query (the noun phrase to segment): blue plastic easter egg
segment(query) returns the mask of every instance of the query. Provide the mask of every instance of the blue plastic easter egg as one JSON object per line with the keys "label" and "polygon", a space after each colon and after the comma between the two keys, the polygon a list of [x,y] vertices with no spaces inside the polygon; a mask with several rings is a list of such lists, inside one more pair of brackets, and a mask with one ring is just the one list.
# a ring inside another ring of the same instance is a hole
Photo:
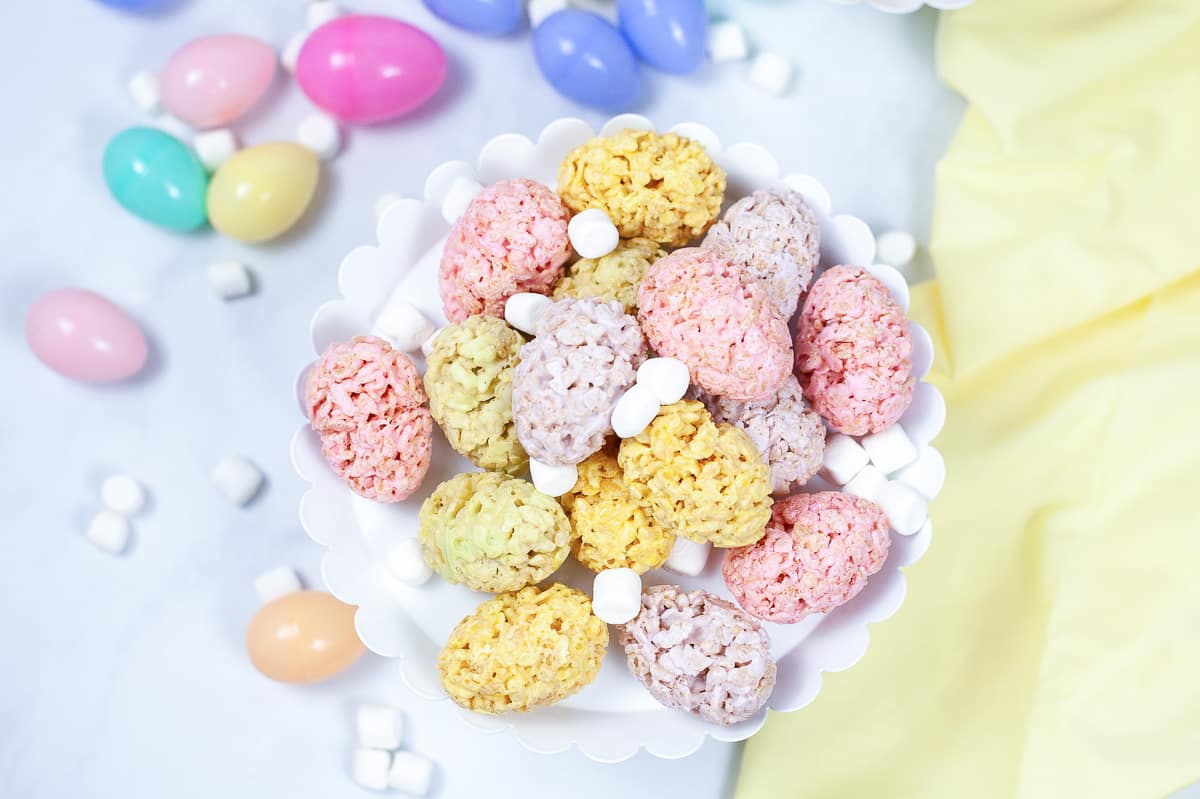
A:
{"label": "blue plastic easter egg", "polygon": [[618,110],[632,103],[640,92],[640,73],[635,55],[618,29],[599,15],[578,9],[569,8],[555,13],[545,19],[533,32],[533,43],[536,60],[546,80],[562,94],[579,103],[607,110]]}
{"label": "blue plastic easter egg", "polygon": [[116,8],[135,11],[159,9],[171,4],[177,0],[100,0],[101,3]]}
{"label": "blue plastic easter egg", "polygon": [[424,0],[427,7],[436,15],[447,22],[458,27],[481,34],[498,36],[510,33],[519,26],[523,15],[523,0]]}
{"label": "blue plastic easter egg", "polygon": [[191,150],[177,139],[158,129],[135,126],[120,132],[109,142],[103,157],[104,179],[110,191],[120,204],[136,216],[169,229],[187,231],[201,227],[207,222],[206,199],[208,176],[202,164]]}
{"label": "blue plastic easter egg", "polygon": [[617,0],[617,6],[620,29],[640,59],[651,67],[668,73],[685,74],[695,71],[704,61],[707,43],[707,17],[702,0]]}

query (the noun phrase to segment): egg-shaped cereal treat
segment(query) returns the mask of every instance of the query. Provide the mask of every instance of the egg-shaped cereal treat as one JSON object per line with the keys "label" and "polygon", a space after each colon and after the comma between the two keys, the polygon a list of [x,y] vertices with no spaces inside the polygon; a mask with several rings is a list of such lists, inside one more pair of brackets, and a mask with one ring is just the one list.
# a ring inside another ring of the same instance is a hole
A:
{"label": "egg-shaped cereal treat", "polygon": [[855,597],[866,585],[869,577],[881,569],[890,547],[889,526],[884,512],[871,501],[838,491],[812,494],[798,494],[776,502],[766,535],[752,546],[727,551],[723,565],[724,580],[738,603],[749,613],[763,620],[786,624],[798,622],[809,614],[830,611]]}
{"label": "egg-shaped cereal treat", "polygon": [[578,478],[574,488],[559,499],[572,526],[573,538],[572,550],[579,562],[592,571],[599,572],[609,569],[629,568],[641,574],[662,564],[670,553],[675,540],[674,534],[660,527],[631,495],[624,483],[613,446],[607,446],[578,465]]}
{"label": "egg-shaped cereal treat", "polygon": [[602,447],[606,436],[612,432],[611,415],[614,404],[636,380],[636,369],[647,356],[645,341],[634,318],[624,313],[619,303],[588,299],[567,299],[555,301],[536,322],[536,337],[522,348],[513,383],[513,408],[519,440],[530,458],[552,465],[577,464]]}
{"label": "egg-shaped cereal treat", "polygon": [[571,252],[567,229],[570,213],[556,194],[544,185],[524,178],[500,181],[484,189],[475,197],[451,229],[439,267],[439,289],[447,318],[453,322],[460,322],[473,315],[482,314],[503,318],[505,301],[514,294],[524,292],[547,294],[562,274],[562,267]]}
{"label": "egg-shaped cereal treat", "polygon": [[727,725],[743,721],[755,715],[767,701],[776,683],[776,665],[770,651],[770,639],[760,623],[731,603],[703,590],[687,592],[674,585],[656,585],[644,591],[639,614],[621,628],[619,640],[632,673],[661,705],[695,715],[711,723]]}
{"label": "egg-shaped cereal treat", "polygon": [[454,703],[473,711],[488,714],[525,711],[553,704],[582,689],[596,677],[607,650],[608,626],[593,614],[588,595],[556,582],[543,590],[533,586],[500,595],[481,604],[478,609],[455,627],[437,660],[442,685]]}
{"label": "egg-shaped cereal treat", "polygon": [[574,214],[590,208],[602,208],[616,226],[622,238],[646,237],[668,247],[680,247],[702,236],[719,216],[726,184],[725,172],[712,161],[699,143],[672,133],[661,134],[651,131],[629,129],[613,135],[594,138],[571,151],[559,166],[557,191]]}
{"label": "egg-shaped cereal treat", "polygon": [[556,299],[569,297],[614,300],[620,303],[627,314],[636,314],[638,287],[651,264],[667,253],[655,242],[646,238],[635,238],[621,241],[613,251],[607,255],[596,258],[581,259],[568,266],[565,275],[556,285],[551,295]]}
{"label": "egg-shaped cereal treat", "polygon": [[737,401],[759,401],[773,397],[794,369],[790,335],[786,321],[761,285],[754,281],[745,281],[734,267],[714,252],[700,248],[687,248],[676,251],[652,264],[638,291],[638,318],[648,342],[659,355],[673,357],[687,365],[694,384],[710,394]]}
{"label": "egg-shaped cereal treat", "polygon": [[904,313],[883,283],[862,268],[839,265],[826,271],[814,282],[800,314],[796,339],[796,362],[802,386],[815,411],[840,432],[856,436],[880,432],[898,421],[911,402],[915,381],[911,373],[912,340]]}
{"label": "egg-shaped cereal treat", "polygon": [[557,501],[536,490],[531,482],[493,472],[473,472],[460,474],[442,483],[423,503],[419,514],[422,554],[428,565],[450,583],[461,583],[474,590],[496,593],[515,590],[541,581],[557,570],[569,552],[571,540],[570,524]]}
{"label": "egg-shaped cereal treat", "polygon": [[774,495],[784,495],[803,485],[818,472],[822,465],[826,432],[820,417],[808,408],[797,380],[794,376],[789,376],[776,396],[760,402],[740,402],[713,397],[693,389],[691,393],[704,403],[715,421],[729,423],[746,432],[762,454],[770,468]]}
{"label": "egg-shaped cereal treat", "polygon": [[389,503],[404,500],[419,487],[429,467],[432,444],[432,420],[418,372],[410,359],[381,338],[357,336],[349,341],[331,344],[308,373],[305,389],[306,403],[311,426],[320,437],[322,454],[335,473],[356,493],[368,499]]}
{"label": "egg-shaped cereal treat", "polygon": [[460,323],[450,325],[437,335],[428,356],[424,383],[433,417],[442,429],[451,447],[482,469],[516,474],[526,467],[528,459],[518,440],[512,410],[512,388],[513,376],[525,338],[502,320],[488,316],[473,316]]}
{"label": "egg-shaped cereal treat", "polygon": [[763,285],[785,319],[791,319],[797,308],[800,298],[810,283],[819,260],[819,226],[815,215],[801,193],[773,190],[760,190],[735,202],[709,231],[701,246],[719,254],[747,277]]}
{"label": "egg-shaped cereal treat", "polygon": [[662,408],[657,416],[638,436],[622,440],[617,459],[630,494],[660,526],[677,535],[722,547],[746,546],[763,536],[771,508],[771,484],[769,468],[748,434],[729,424],[716,424],[701,402],[684,400]]}

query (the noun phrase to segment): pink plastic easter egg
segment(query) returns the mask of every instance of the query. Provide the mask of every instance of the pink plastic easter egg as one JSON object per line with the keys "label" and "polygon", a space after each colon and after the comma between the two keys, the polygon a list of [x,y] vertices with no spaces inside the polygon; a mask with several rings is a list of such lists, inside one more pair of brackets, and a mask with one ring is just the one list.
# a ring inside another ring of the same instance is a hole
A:
{"label": "pink plastic easter egg", "polygon": [[160,90],[162,104],[166,111],[196,128],[210,128],[224,126],[247,112],[262,98],[274,78],[277,60],[274,50],[262,41],[248,36],[230,34],[201,37],[184,46],[173,55],[160,75]]}
{"label": "pink plastic easter egg", "polygon": [[340,120],[353,123],[372,123],[391,119],[415,109],[434,95],[444,80],[447,64],[444,52],[436,41],[418,28],[392,18],[366,15],[345,15],[324,24],[309,35],[299,54],[295,74],[300,87],[313,103]]}
{"label": "pink plastic easter egg", "polygon": [[141,370],[146,362],[148,351],[147,340],[138,325],[119,307],[96,293],[80,289],[63,289],[46,293],[37,299],[28,311],[25,322],[26,339],[33,353],[50,368],[69,378],[85,382],[111,382],[128,378]]}

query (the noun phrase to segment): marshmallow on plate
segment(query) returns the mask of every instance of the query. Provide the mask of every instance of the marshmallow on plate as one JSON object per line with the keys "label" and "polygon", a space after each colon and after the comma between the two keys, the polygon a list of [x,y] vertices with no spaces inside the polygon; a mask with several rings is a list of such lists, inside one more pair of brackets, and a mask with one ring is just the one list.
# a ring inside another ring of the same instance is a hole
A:
{"label": "marshmallow on plate", "polygon": [[261,604],[266,604],[280,597],[301,591],[302,586],[298,574],[289,566],[281,565],[259,575],[254,581],[254,586]]}
{"label": "marshmallow on plate", "polygon": [[615,403],[611,416],[611,425],[615,434],[621,438],[633,438],[642,432],[656,417],[660,409],[660,405],[651,389],[640,383],[635,383]]}
{"label": "marshmallow on plate", "polygon": [[89,541],[99,548],[112,554],[119,554],[126,548],[131,532],[131,526],[125,515],[106,509],[100,511],[93,516],[86,529],[86,536]]}
{"label": "marshmallow on plate", "polygon": [[239,456],[230,456],[221,460],[212,470],[210,476],[213,483],[228,499],[238,505],[245,505],[257,494],[265,478],[257,466],[248,460]]}
{"label": "marshmallow on plate", "polygon": [[595,575],[593,584],[592,607],[596,616],[609,624],[625,624],[634,618],[640,610],[642,587],[641,576],[631,568],[605,569]]}
{"label": "marshmallow on plate", "polygon": [[559,497],[565,494],[573,488],[578,479],[578,470],[576,465],[552,465],[531,458],[529,464],[531,480],[537,490],[551,497]]}
{"label": "marshmallow on plate", "polygon": [[144,508],[146,501],[146,493],[142,485],[130,476],[117,474],[105,479],[100,490],[102,502],[110,510],[127,517],[135,515]]}
{"label": "marshmallow on plate", "polygon": [[670,405],[682,399],[690,385],[690,376],[687,366],[677,359],[668,357],[654,357],[646,360],[639,367],[636,374],[636,385],[647,387],[661,405]]}
{"label": "marshmallow on plate", "polygon": [[392,766],[392,753],[386,750],[365,748],[359,748],[354,751],[352,763],[352,777],[355,783],[364,788],[377,791],[386,791],[389,786],[389,773]]}
{"label": "marshmallow on plate", "polygon": [[394,754],[388,776],[388,786],[393,789],[412,796],[426,796],[432,785],[434,764],[431,760],[415,753],[406,751],[399,751]]}
{"label": "marshmallow on plate", "polygon": [[391,751],[400,748],[403,732],[403,716],[397,708],[381,704],[367,704],[356,707],[355,722],[358,744],[365,748]]}
{"label": "marshmallow on plate", "polygon": [[844,492],[878,504],[880,495],[888,482],[886,476],[875,466],[868,464],[859,471],[857,475],[844,485],[843,490]]}
{"label": "marshmallow on plate", "polygon": [[242,263],[235,261],[223,261],[210,264],[207,268],[207,279],[212,290],[223,300],[235,299],[250,294],[253,289],[253,280],[249,269]]}
{"label": "marshmallow on plate", "polygon": [[737,22],[727,20],[710,24],[708,36],[707,50],[710,60],[715,63],[743,60],[747,58],[749,49],[744,29]]}
{"label": "marshmallow on plate", "polygon": [[687,576],[697,576],[704,570],[711,550],[711,545],[705,542],[696,542],[678,535],[675,541],[673,547],[662,568],[677,574]]}
{"label": "marshmallow on plate", "polygon": [[914,489],[901,481],[888,481],[883,487],[876,502],[884,511],[893,530],[902,535],[912,535],[920,530],[928,517],[927,501]]}
{"label": "marshmallow on plate", "polygon": [[920,449],[917,459],[912,463],[897,472],[893,478],[910,486],[928,500],[932,500],[941,490],[944,484],[946,473],[945,463],[939,451],[925,444]]}
{"label": "marshmallow on plate", "polygon": [[446,328],[437,328],[421,345],[420,349],[423,355],[427,358],[431,355],[436,337]]}
{"label": "marshmallow on plate", "polygon": [[396,348],[405,352],[415,352],[436,330],[436,325],[432,322],[416,307],[393,293],[374,321],[373,332],[377,335],[388,340]]}
{"label": "marshmallow on plate", "polygon": [[142,111],[151,114],[156,114],[161,111],[159,82],[157,75],[152,72],[143,70],[138,72],[131,77],[127,85],[128,92],[135,103]]}
{"label": "marshmallow on plate", "polygon": [[568,224],[568,236],[574,250],[583,258],[599,258],[609,254],[616,248],[619,242],[619,232],[606,212],[598,208],[590,208],[573,215]]}
{"label": "marshmallow on plate", "polygon": [[193,148],[198,158],[210,173],[218,168],[236,153],[238,149],[238,143],[232,131],[226,128],[205,131],[197,134],[193,137]]}
{"label": "marshmallow on plate", "polygon": [[917,449],[899,424],[895,424],[879,432],[862,437],[861,444],[873,464],[884,474],[891,474],[913,462],[917,457]]}
{"label": "marshmallow on plate", "polygon": [[535,335],[537,321],[553,303],[551,299],[541,294],[526,292],[520,292],[509,297],[505,305],[505,320],[509,325],[518,330],[529,335]]}
{"label": "marshmallow on plate", "polygon": [[846,485],[868,464],[870,459],[866,450],[852,437],[840,433],[827,437],[822,463],[822,473],[832,482],[838,485]]}
{"label": "marshmallow on plate", "polygon": [[425,583],[431,578],[433,573],[423,556],[420,541],[415,538],[408,538],[398,542],[389,549],[386,559],[387,567],[391,574],[404,583],[414,586],[419,586]]}

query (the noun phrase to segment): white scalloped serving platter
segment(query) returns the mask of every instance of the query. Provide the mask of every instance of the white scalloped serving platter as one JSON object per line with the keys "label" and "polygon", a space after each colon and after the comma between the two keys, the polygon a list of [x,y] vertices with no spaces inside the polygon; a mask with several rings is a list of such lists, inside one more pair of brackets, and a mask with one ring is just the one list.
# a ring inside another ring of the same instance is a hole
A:
{"label": "white scalloped serving platter", "polygon": [[976,0],[831,0],[831,2],[846,5],[854,5],[865,2],[879,10],[895,14],[907,14],[918,10],[925,6],[940,10],[957,10],[971,5]]}
{"label": "white scalloped serving platter", "polygon": [[[398,673],[418,695],[441,701],[446,712],[458,711],[473,727],[485,731],[511,730],[529,750],[550,753],[576,746],[594,760],[614,762],[629,758],[642,748],[661,758],[683,757],[695,751],[708,736],[725,741],[743,741],[762,726],[767,710],[738,725],[718,727],[660,706],[627,671],[624,656],[613,643],[599,675],[591,685],[556,706],[494,718],[459,710],[441,690],[436,667],[436,655],[454,625],[487,597],[437,579],[417,589],[401,583],[388,572],[387,554],[396,541],[417,535],[419,506],[441,481],[475,467],[451,450],[436,428],[432,465],[421,490],[404,502],[386,506],[357,497],[335,477],[320,456],[317,438],[304,423],[293,437],[292,458],[298,474],[311,485],[301,500],[300,518],[305,531],[326,549],[322,569],[327,588],[342,601],[358,606],[355,625],[362,640],[373,652],[396,660]],[[345,257],[339,272],[340,297],[323,304],[310,325],[314,355],[331,343],[370,332],[372,319],[394,291],[442,325],[446,324],[436,286],[437,266],[449,227],[440,214],[442,198],[458,176],[472,177],[485,185],[507,178],[528,177],[553,185],[558,165],[571,148],[596,135],[581,119],[560,119],[547,126],[535,142],[516,134],[499,135],[484,146],[474,166],[462,160],[441,164],[429,174],[422,199],[397,200],[378,220],[377,243],[356,248]],[[856,599],[833,612],[792,625],[767,624],[778,665],[778,683],[768,705],[776,711],[794,711],[810,703],[821,688],[821,672],[847,669],[863,655],[869,639],[868,625],[889,618],[903,602],[906,579],[900,568],[920,558],[930,544],[931,528],[929,524],[912,537],[893,536],[891,552],[883,568]],[[723,145],[709,128],[687,122],[671,129],[699,141],[728,173],[728,201],[765,187],[783,185],[804,193],[821,221],[822,265],[873,263],[876,242],[868,226],[856,217],[835,213],[828,192],[815,178],[801,174],[782,175],[776,158],[756,144]],[[941,429],[945,411],[941,396],[931,384],[920,383],[902,424],[937,470],[942,459],[929,443]],[[705,574],[691,580],[655,570],[646,576],[647,583],[672,582],[729,596],[720,576],[720,556],[712,556]],[[913,323],[916,374],[923,377],[932,362],[932,347],[925,331]],[[887,266],[871,266],[906,309],[909,289],[899,273]],[[592,575],[570,560],[553,578],[590,592]],[[627,114],[609,120],[600,133],[653,126],[644,118]],[[809,490],[832,490],[817,477]]]}

